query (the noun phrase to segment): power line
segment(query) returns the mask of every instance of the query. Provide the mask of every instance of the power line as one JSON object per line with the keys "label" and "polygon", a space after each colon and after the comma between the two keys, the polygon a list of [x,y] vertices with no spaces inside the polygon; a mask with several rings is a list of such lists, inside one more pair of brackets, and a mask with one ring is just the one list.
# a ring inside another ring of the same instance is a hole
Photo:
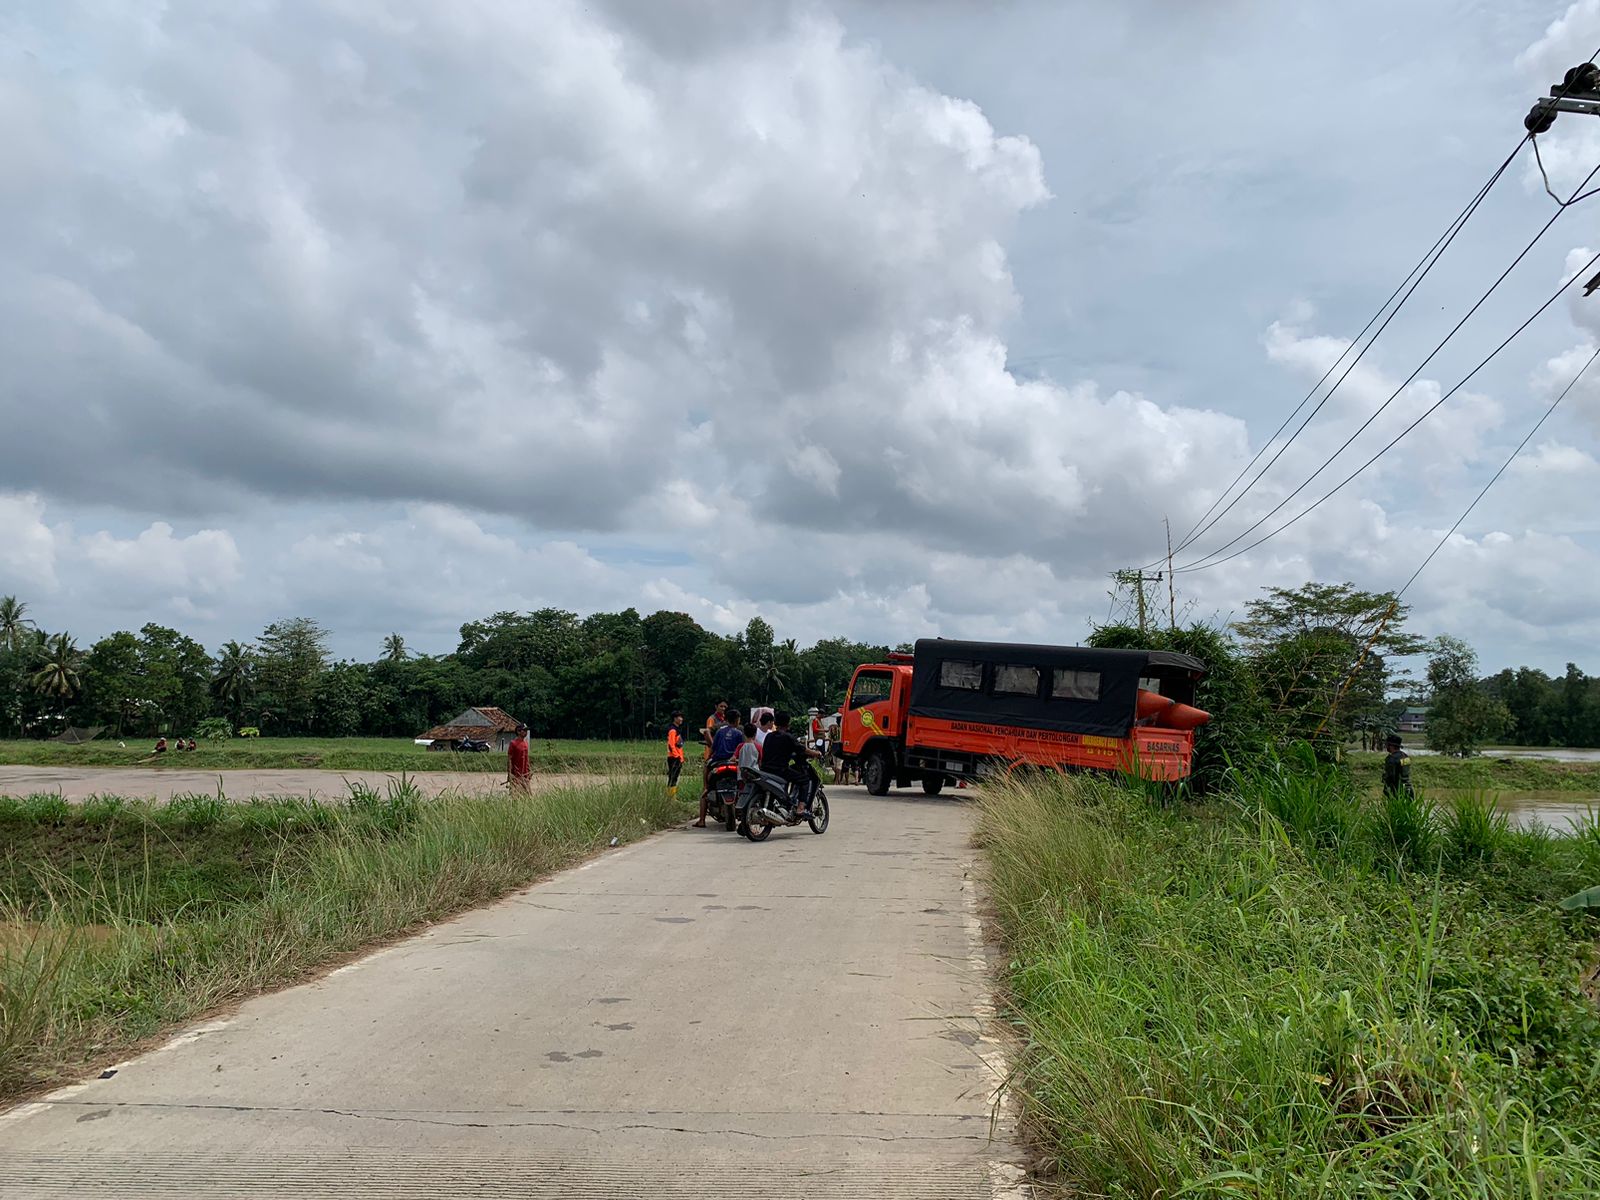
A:
{"label": "power line", "polygon": [[1528,433],[1397,592],[1375,627],[1337,692],[1333,704],[1315,731],[1314,737],[1319,736],[1332,718],[1350,685],[1360,670],[1369,652],[1384,628],[1400,611],[1400,599],[1515,459],[1600,355],[1598,348],[1535,423]]}
{"label": "power line", "polygon": [[[1427,275],[1531,137],[1526,135],[1480,188],[1472,199],[1390,294],[1352,341],[1328,368],[1257,452],[1173,549],[1174,553],[1181,552],[1210,529],[1239,502],[1271,467],[1305,427],[1304,422],[1247,486],[1213,518],[1213,513],[1301,411],[1366,334],[1404,290],[1405,294],[1328,392],[1306,420],[1311,419],[1360,361]],[[1160,564],[1159,559],[1145,565],[1144,570]]]}
{"label": "power line", "polygon": [[1513,451],[1412,574],[1396,595],[1396,601],[1404,594],[1472,512],[1571,391],[1600,356],[1598,347],[1573,378],[1552,402]]}
{"label": "power line", "polygon": [[[1536,160],[1547,191],[1558,204],[1557,215],[1567,207],[1600,192],[1600,188],[1590,192],[1580,192],[1596,172],[1591,173],[1568,200],[1562,202],[1550,187],[1538,146],[1537,133],[1548,131],[1555,118],[1555,110],[1574,107],[1587,112],[1595,106],[1568,101],[1567,97],[1575,92],[1586,96],[1600,81],[1600,71],[1594,66],[1596,59],[1600,59],[1600,47],[1596,48],[1586,63],[1567,72],[1562,83],[1550,89],[1553,99],[1538,102],[1524,123],[1527,133],[1463,212],[1435,245],[1412,270],[1413,275],[1425,263],[1427,264],[1400,302],[1361,351],[1340,376],[1324,397],[1260,472],[1219,512],[1213,518],[1212,513],[1272,444],[1322,385],[1352,347],[1360,342],[1361,337],[1405,285],[1404,279],[1353,342],[1325,372],[1309,392],[1222,493],[1179,544],[1177,550],[1186,548],[1212,528],[1243,498],[1278,460],[1321,409],[1358,363],[1365,353],[1377,339],[1438,259],[1493,186],[1519,153],[1524,142],[1532,142]],[[1490,289],[1424,361],[1406,382],[1374,413],[1363,424],[1319,469],[1298,488],[1248,529],[1226,544],[1195,562],[1201,563],[1227,549],[1256,529],[1308,485],[1339,456],[1349,445],[1405,388],[1482,304],[1510,271],[1514,268],[1549,228],[1552,218],[1523,252]],[[1145,569],[1159,564],[1159,559],[1146,565]],[[1433,255],[1433,261],[1428,263],[1429,255]]]}
{"label": "power line", "polygon": [[[1218,556],[1262,526],[1320,476],[1405,390],[1493,294],[1509,275],[1533,249],[1564,212],[1566,207],[1560,207],[1549,219],[1510,264],[1384,402],[1360,424],[1314,472],[1251,525],[1222,546],[1178,569],[1183,570],[1196,569],[1207,560]],[[1600,171],[1598,163],[1574,192],[1575,197]]]}
{"label": "power line", "polygon": [[1416,418],[1380,450],[1338,484],[1299,513],[1251,544],[1224,557],[1208,561],[1202,560],[1174,569],[1179,573],[1207,569],[1238,557],[1261,545],[1299,521],[1368,469],[1470,381],[1514,339],[1553,304],[1579,276],[1600,261],[1600,253],[1596,253],[1579,271],[1570,277],[1531,315],[1522,322],[1516,329],[1436,402]]}

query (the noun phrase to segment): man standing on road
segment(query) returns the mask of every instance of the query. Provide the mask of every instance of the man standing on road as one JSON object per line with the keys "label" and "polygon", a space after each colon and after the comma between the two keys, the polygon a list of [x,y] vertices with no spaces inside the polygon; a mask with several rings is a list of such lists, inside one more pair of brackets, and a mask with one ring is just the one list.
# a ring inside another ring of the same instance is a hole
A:
{"label": "man standing on road", "polygon": [[1384,763],[1383,788],[1385,794],[1396,794],[1411,798],[1415,796],[1410,777],[1409,757],[1402,750],[1402,738],[1397,734],[1389,734],[1385,742],[1388,753]]}
{"label": "man standing on road", "polygon": [[673,715],[667,733],[667,767],[669,795],[676,797],[679,776],[684,762],[684,742],[683,737],[684,715],[680,712]]}
{"label": "man standing on road", "polygon": [[755,738],[758,748],[763,746],[767,737],[774,730],[774,721],[772,712],[762,712],[757,727]]}
{"label": "man standing on road", "polygon": [[513,795],[528,795],[531,791],[531,769],[529,755],[529,733],[527,725],[519,723],[516,727],[515,736],[508,748],[508,771],[507,782],[509,790]]}
{"label": "man standing on road", "polygon": [[725,724],[726,700],[718,700],[712,713],[706,719],[701,731],[703,746],[703,786],[701,798],[701,808],[703,812],[709,797],[711,783],[710,779],[712,748],[712,744],[717,731]]}

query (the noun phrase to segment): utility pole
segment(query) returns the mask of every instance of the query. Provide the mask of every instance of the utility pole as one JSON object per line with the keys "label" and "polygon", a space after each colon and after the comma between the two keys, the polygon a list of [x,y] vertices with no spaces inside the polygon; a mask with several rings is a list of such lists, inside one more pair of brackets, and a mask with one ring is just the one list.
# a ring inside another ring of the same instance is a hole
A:
{"label": "utility pole", "polygon": [[1176,632],[1175,603],[1175,591],[1173,579],[1173,566],[1172,559],[1173,553],[1170,532],[1170,520],[1164,517],[1164,524],[1166,529],[1167,551],[1167,580],[1169,596],[1169,630]]}
{"label": "utility pole", "polygon": [[1148,617],[1146,595],[1143,587],[1147,583],[1160,583],[1163,577],[1161,573],[1153,575],[1145,575],[1142,570],[1121,570],[1114,573],[1113,578],[1119,589],[1123,587],[1131,587],[1134,593],[1139,627],[1141,634],[1148,634]]}

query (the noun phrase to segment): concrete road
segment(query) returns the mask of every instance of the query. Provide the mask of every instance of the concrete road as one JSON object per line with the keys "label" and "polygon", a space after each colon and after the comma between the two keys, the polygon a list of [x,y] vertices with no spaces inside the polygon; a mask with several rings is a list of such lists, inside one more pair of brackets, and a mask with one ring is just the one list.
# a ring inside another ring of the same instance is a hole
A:
{"label": "concrete road", "polygon": [[[316,796],[320,798],[341,798],[348,794],[349,784],[358,780],[381,790],[388,781],[400,778],[400,772],[318,770],[314,769],[251,769],[212,771],[128,768],[70,768],[27,766],[0,766],[0,795],[22,796],[39,793],[58,793],[75,802],[97,794],[170,800],[172,796],[194,793],[214,795],[220,785],[229,799],[239,800],[257,796]],[[496,772],[442,772],[411,772],[407,777],[430,796],[447,790],[472,792],[504,790],[504,775]],[[533,789],[599,781],[599,775],[534,775]]]}
{"label": "concrete road", "polygon": [[335,971],[320,981],[248,1002],[235,1014],[194,1028],[116,1071],[0,1115],[0,1194],[6,1197],[285,1196],[528,1197],[981,1197],[1025,1195],[1004,1132],[991,1133],[991,1098],[1005,1065],[993,1029],[971,874],[970,812],[960,801],[869,797],[859,789],[838,788],[830,831],[781,830],[759,846],[717,829],[676,829],[623,849]]}

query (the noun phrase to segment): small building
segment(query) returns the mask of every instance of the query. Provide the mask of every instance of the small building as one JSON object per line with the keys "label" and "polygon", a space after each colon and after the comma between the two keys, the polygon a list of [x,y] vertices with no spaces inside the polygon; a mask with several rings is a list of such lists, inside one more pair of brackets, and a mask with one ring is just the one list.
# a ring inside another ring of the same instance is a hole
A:
{"label": "small building", "polygon": [[1424,706],[1407,706],[1399,716],[1397,722],[1397,732],[1404,734],[1420,734],[1425,731],[1428,708]]}
{"label": "small building", "polygon": [[517,720],[497,707],[481,706],[469,708],[452,720],[420,734],[415,740],[418,744],[427,743],[429,750],[453,750],[465,738],[487,742],[494,750],[505,751],[516,734]]}

